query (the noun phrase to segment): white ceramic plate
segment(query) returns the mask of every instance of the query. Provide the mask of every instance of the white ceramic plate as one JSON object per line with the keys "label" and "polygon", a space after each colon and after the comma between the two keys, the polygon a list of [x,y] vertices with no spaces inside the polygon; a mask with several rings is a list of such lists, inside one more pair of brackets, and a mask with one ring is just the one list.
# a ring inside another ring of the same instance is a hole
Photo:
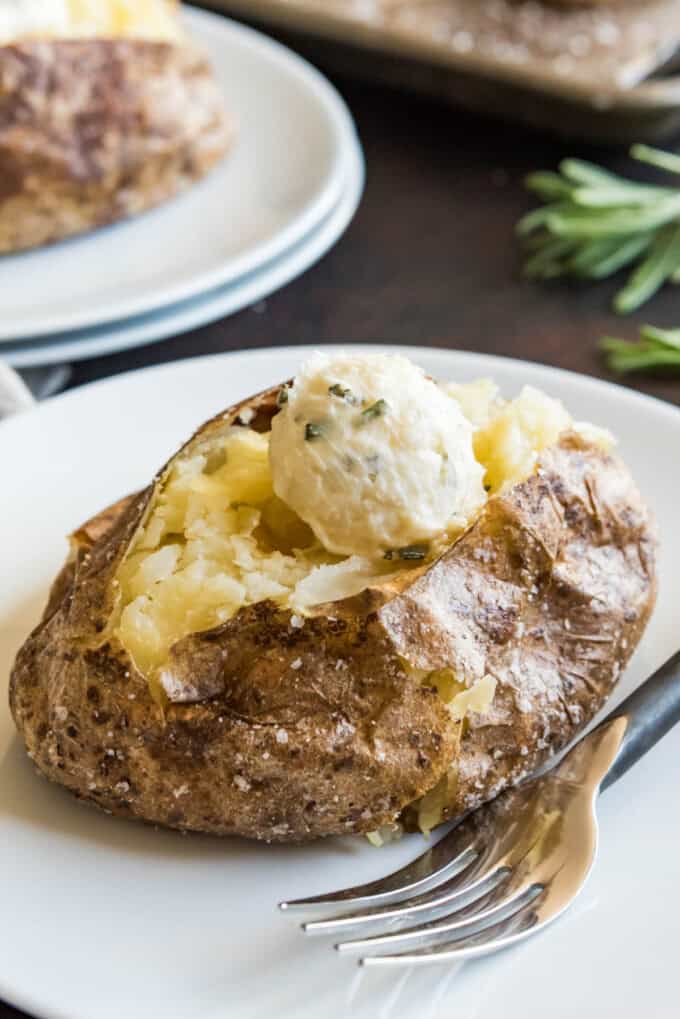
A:
{"label": "white ceramic plate", "polygon": [[237,279],[286,251],[323,219],[337,202],[344,182],[344,156],[355,129],[346,106],[331,84],[306,62],[268,37],[219,16],[189,8],[185,14],[188,30],[210,58],[229,107],[238,124],[238,137],[231,153],[209,176],[179,197],[141,216],[50,247],[0,259],[0,342],[82,328],[151,311]]}
{"label": "white ceramic plate", "polygon": [[[375,878],[423,851],[420,835],[378,851],[359,838],[295,847],[277,847],[158,831],[96,813],[36,776],[14,732],[6,704],[0,705],[0,997],[48,1019],[262,1019],[499,1019],[632,1019],[677,1017],[677,948],[680,941],[680,887],[677,862],[680,833],[677,781],[680,729],[671,734],[601,800],[602,851],[592,878],[576,906],[550,930],[508,952],[458,970],[442,968],[394,973],[360,972],[351,960],[338,958],[327,940],[306,940],[289,917],[277,914],[276,901]],[[94,511],[143,483],[197,424],[232,401],[293,374],[309,347],[195,359],[118,377],[68,393],[0,425],[0,467],[4,484],[2,569],[0,573],[0,672],[7,677],[14,652],[38,617],[48,584],[66,552],[65,534]],[[493,375],[510,394],[528,382],[564,399],[576,416],[610,426],[657,514],[662,538],[660,598],[656,614],[618,693],[626,694],[677,647],[680,594],[679,476],[680,414],[675,408],[624,389],[536,365],[469,354],[415,348],[407,352],[435,377],[462,379]]]}
{"label": "white ceramic plate", "polygon": [[2,358],[17,367],[54,364],[99,356],[162,340],[227,316],[264,298],[304,272],[321,258],[337,241],[352,220],[362,195],[365,175],[363,156],[358,140],[354,140],[347,152],[346,182],[338,203],[326,218],[302,240],[283,255],[237,281],[166,309],[88,330],[1,347]]}

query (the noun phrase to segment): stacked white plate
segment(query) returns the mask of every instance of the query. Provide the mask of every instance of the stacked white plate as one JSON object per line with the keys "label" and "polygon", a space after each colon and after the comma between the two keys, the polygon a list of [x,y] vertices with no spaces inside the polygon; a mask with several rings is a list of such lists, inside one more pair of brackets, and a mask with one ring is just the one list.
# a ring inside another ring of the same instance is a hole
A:
{"label": "stacked white plate", "polygon": [[0,357],[19,367],[92,357],[167,338],[225,316],[262,299],[309,268],[337,241],[354,215],[363,191],[364,167],[362,152],[348,108],[330,83],[305,61],[265,36],[222,17],[188,7],[184,15],[189,33],[210,57],[239,130],[235,146],[219,168],[185,194],[140,217],[67,242],[0,260]]}

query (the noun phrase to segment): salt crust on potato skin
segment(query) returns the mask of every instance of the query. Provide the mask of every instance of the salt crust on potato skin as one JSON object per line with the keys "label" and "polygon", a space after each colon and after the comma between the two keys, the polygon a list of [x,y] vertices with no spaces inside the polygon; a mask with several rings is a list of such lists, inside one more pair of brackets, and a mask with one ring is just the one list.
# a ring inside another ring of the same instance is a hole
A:
{"label": "salt crust on potato skin", "polygon": [[[453,816],[488,799],[534,770],[578,733],[601,707],[639,640],[654,605],[656,587],[654,526],[623,462],[574,433],[565,433],[557,444],[543,452],[536,473],[504,494],[491,497],[478,520],[435,562],[405,575],[402,584],[373,588],[349,600],[319,607],[305,621],[267,601],[241,610],[228,623],[177,643],[172,656],[178,676],[193,684],[196,702],[158,705],[123,648],[106,632],[112,605],[111,580],[168,467],[162,470],[148,489],[114,506],[73,535],[71,556],[55,583],[42,621],[20,651],[11,677],[10,702],[15,722],[38,769],[83,799],[111,812],[175,828],[277,841],[303,841],[329,835],[371,831],[392,822],[448,772],[454,779],[444,816]],[[434,687],[422,683],[422,673],[447,667],[469,686],[490,673],[498,683],[488,711],[455,722]],[[183,450],[237,422],[244,408],[249,427],[265,432],[276,410],[276,388],[243,402],[204,425]]]}

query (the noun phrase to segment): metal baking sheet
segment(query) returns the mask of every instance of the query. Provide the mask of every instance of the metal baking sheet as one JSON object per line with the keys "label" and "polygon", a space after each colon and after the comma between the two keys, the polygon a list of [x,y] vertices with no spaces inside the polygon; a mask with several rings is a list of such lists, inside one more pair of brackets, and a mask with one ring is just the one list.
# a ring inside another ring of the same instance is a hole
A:
{"label": "metal baking sheet", "polygon": [[532,0],[213,0],[206,6],[293,34],[309,56],[330,68],[441,96],[456,104],[519,120],[565,134],[613,141],[658,140],[680,130],[680,76],[649,78],[661,68],[669,69],[680,48],[680,0],[650,0],[646,3],[613,0],[607,4],[548,4]]}

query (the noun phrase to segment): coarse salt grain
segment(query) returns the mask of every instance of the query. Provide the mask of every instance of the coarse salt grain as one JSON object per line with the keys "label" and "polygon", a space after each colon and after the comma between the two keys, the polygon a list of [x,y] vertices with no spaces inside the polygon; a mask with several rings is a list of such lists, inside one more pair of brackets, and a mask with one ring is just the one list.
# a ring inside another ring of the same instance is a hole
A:
{"label": "coarse salt grain", "polygon": [[591,49],[591,40],[585,33],[579,33],[570,38],[568,45],[570,53],[575,57],[581,57],[586,55]]}
{"label": "coarse salt grain", "polygon": [[563,53],[556,57],[553,62],[553,66],[556,73],[560,75],[569,75],[574,69],[574,62],[571,56]]}
{"label": "coarse salt grain", "polygon": [[455,32],[452,38],[452,45],[455,51],[462,54],[469,52],[474,48],[474,40],[472,36],[469,32],[462,30],[459,31]]}
{"label": "coarse salt grain", "polygon": [[291,664],[291,669],[295,671],[299,670],[302,666],[302,659],[300,658],[296,658]]}
{"label": "coarse salt grain", "polygon": [[278,729],[276,733],[276,741],[280,744],[287,744],[289,739],[287,731],[284,729]]}
{"label": "coarse salt grain", "polygon": [[603,21],[595,25],[594,30],[594,35],[597,42],[603,46],[613,46],[618,42],[620,35],[620,29],[613,21]]}

